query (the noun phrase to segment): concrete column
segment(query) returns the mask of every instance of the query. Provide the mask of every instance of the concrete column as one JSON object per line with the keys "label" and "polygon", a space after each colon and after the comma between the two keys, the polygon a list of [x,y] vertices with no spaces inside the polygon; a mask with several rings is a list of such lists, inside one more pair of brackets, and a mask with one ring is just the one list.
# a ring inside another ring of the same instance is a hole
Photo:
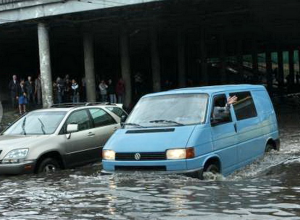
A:
{"label": "concrete column", "polygon": [[257,44],[255,40],[253,40],[252,45],[252,63],[253,79],[254,83],[258,83],[259,79],[258,72],[259,74],[258,61]]}
{"label": "concrete column", "polygon": [[83,37],[84,58],[85,72],[86,88],[87,102],[96,102],[96,84],[95,80],[94,61],[94,48],[93,37],[92,33],[86,32]]}
{"label": "concrete column", "polygon": [[267,80],[267,87],[270,95],[272,96],[273,92],[272,90],[273,88],[273,77],[272,72],[273,74],[272,67],[272,62],[271,53],[272,52],[268,51],[266,53],[266,64]]}
{"label": "concrete column", "polygon": [[295,79],[295,75],[294,60],[294,50],[292,49],[290,50],[289,51],[289,73],[290,75],[289,80],[292,86],[294,83]]}
{"label": "concrete column", "polygon": [[128,34],[125,26],[122,26],[121,28],[120,39],[120,49],[121,67],[121,71],[122,77],[124,81],[125,85],[125,98],[124,103],[123,103],[125,107],[129,107],[132,101],[132,96],[131,77],[130,57],[129,52],[129,43]]}
{"label": "concrete column", "polygon": [[223,85],[224,84],[227,82],[226,67],[226,57],[225,53],[226,55],[225,49],[226,51],[225,44],[224,36],[225,35],[221,34],[219,44],[220,42],[220,78],[221,76],[220,81]]}
{"label": "concrete column", "polygon": [[153,91],[156,92],[161,91],[161,75],[160,70],[161,66],[160,65],[160,60],[158,46],[158,36],[157,32],[156,27],[152,27],[151,30],[151,62],[152,68],[153,86]]}
{"label": "concrete column", "polygon": [[178,53],[178,83],[179,87],[185,87],[186,85],[186,74],[185,57],[185,36],[183,31],[179,30],[178,31],[177,35]]}
{"label": "concrete column", "polygon": [[206,43],[205,32],[205,28],[203,25],[201,29],[200,49],[200,53],[201,69],[201,75],[203,75],[199,78],[202,79],[202,82],[199,83],[202,85],[208,85],[208,76],[207,59]]}
{"label": "concrete column", "polygon": [[48,29],[44,23],[39,23],[38,26],[38,39],[39,49],[40,69],[41,79],[42,93],[43,107],[45,108],[49,108],[53,103],[53,96],[52,79],[51,66],[50,51],[49,34]]}
{"label": "concrete column", "polygon": [[283,52],[281,51],[276,52],[278,53],[278,77],[279,91],[280,95],[283,95],[284,91],[284,76],[283,59]]}
{"label": "concrete column", "polygon": [[243,77],[243,43],[241,39],[238,39],[237,42],[237,57],[236,55],[237,63],[238,77],[239,81],[242,81]]}

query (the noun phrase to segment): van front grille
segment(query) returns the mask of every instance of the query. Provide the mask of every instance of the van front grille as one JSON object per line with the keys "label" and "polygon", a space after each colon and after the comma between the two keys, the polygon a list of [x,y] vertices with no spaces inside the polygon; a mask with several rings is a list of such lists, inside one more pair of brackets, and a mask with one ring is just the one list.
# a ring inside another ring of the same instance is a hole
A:
{"label": "van front grille", "polygon": [[166,166],[115,166],[115,171],[166,171]]}
{"label": "van front grille", "polygon": [[136,159],[136,155],[137,153],[116,153],[115,160],[120,161],[143,161],[160,160],[166,160],[166,153],[164,152],[152,152],[150,153],[138,153],[140,155],[139,159]]}

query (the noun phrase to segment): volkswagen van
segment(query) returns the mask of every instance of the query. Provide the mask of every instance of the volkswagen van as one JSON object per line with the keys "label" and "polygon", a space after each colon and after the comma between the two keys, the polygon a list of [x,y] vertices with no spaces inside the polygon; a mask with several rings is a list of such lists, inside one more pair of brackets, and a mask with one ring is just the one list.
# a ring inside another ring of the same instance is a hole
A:
{"label": "volkswagen van", "polygon": [[[270,98],[265,88],[259,85],[225,85],[223,86],[213,86],[194,88],[186,88],[145,95],[141,98],[124,124],[122,129],[117,130],[106,144],[103,151],[103,168],[102,173],[107,173],[141,171],[154,172],[166,174],[188,174],[192,176],[202,178],[204,172],[220,173],[225,176],[257,159],[272,149],[279,150],[279,136],[276,115]],[[231,104],[227,103],[228,98],[236,96],[236,101]],[[217,108],[221,114],[215,114]]]}

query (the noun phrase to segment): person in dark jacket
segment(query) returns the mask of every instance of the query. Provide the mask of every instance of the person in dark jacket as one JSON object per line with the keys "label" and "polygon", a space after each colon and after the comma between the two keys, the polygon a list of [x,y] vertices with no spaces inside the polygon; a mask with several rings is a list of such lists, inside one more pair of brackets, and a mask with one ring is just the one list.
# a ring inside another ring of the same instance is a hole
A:
{"label": "person in dark jacket", "polygon": [[27,93],[25,83],[24,79],[23,81],[22,79],[19,85],[19,93],[17,97],[19,105],[19,112],[21,116],[24,113],[26,113],[26,105],[28,102],[27,97]]}
{"label": "person in dark jacket", "polygon": [[19,83],[17,79],[17,76],[15,75],[13,75],[12,79],[9,83],[9,87],[11,102],[12,108],[16,108],[17,106],[17,102],[16,97],[18,96],[19,92]]}
{"label": "person in dark jacket", "polygon": [[108,86],[107,91],[109,95],[109,102],[112,103],[117,103],[116,96],[116,89],[115,85],[114,85],[112,80],[110,78],[108,81]]}
{"label": "person in dark jacket", "polygon": [[25,83],[25,85],[27,93],[28,104],[31,106],[34,106],[35,104],[34,93],[35,95],[35,86],[31,76],[28,76],[28,80]]}

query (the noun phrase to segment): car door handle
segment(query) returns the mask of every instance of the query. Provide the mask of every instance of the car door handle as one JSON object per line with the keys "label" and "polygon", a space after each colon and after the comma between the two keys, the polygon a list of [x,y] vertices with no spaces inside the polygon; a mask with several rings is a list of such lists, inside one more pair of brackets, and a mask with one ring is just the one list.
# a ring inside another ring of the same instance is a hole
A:
{"label": "car door handle", "polygon": [[96,133],[90,132],[86,135],[89,137],[92,137],[96,135],[94,134]]}

